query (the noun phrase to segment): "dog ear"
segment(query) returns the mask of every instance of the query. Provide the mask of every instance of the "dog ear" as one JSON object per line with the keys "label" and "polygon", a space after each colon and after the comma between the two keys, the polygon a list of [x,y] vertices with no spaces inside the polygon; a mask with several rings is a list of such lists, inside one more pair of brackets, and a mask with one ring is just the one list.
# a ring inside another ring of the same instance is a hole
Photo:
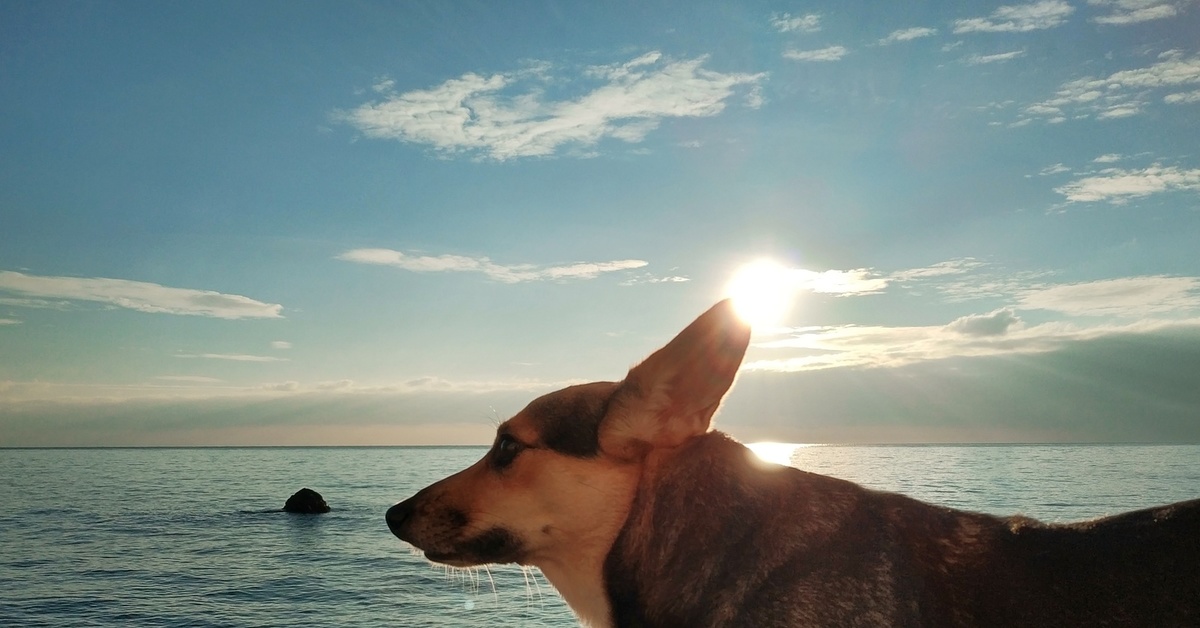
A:
{"label": "dog ear", "polygon": [[751,328],[736,315],[731,301],[727,299],[716,304],[687,327],[670,342],[631,370],[612,397],[599,431],[599,445],[606,454],[625,459],[635,458],[651,448],[677,446],[689,438],[707,432],[723,397],[732,385],[749,342]]}

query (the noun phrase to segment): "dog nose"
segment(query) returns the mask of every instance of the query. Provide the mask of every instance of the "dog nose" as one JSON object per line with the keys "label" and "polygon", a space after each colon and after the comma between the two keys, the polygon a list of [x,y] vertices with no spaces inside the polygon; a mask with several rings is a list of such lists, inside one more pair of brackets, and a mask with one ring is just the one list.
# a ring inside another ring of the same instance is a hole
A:
{"label": "dog nose", "polygon": [[396,536],[401,537],[401,530],[406,521],[413,515],[415,509],[413,505],[413,500],[410,499],[396,504],[387,510],[385,518],[390,531]]}

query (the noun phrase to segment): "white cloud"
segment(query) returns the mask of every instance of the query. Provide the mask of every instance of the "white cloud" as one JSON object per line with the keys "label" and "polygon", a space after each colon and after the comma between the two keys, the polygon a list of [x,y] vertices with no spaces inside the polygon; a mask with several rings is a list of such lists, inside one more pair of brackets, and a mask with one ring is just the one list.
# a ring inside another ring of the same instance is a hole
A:
{"label": "white cloud", "polygon": [[968,336],[1004,336],[1013,328],[1017,328],[1023,323],[1012,308],[1001,308],[987,314],[970,315],[959,318],[947,325],[947,329]]}
{"label": "white cloud", "polygon": [[270,344],[271,348],[279,350],[286,350],[292,348],[292,343],[287,341],[272,341]]}
{"label": "white cloud", "polygon": [[203,354],[175,354],[175,357],[189,359],[209,359],[244,362],[276,362],[289,361],[285,358],[244,354],[227,354],[205,353]]}
{"label": "white cloud", "polygon": [[1115,204],[1123,204],[1132,199],[1159,193],[1175,191],[1200,191],[1200,169],[1185,170],[1174,166],[1155,165],[1139,170],[1111,168],[1102,170],[1097,175],[1080,178],[1054,190],[1072,202],[1096,202],[1105,201]]}
{"label": "white cloud", "polygon": [[1058,285],[1030,291],[1020,297],[1021,308],[1050,310],[1077,316],[1120,316],[1135,317],[1153,314],[1175,314],[1200,312],[1200,277],[1143,276],[1103,280],[1074,284]]}
{"label": "white cloud", "polygon": [[986,55],[973,55],[964,61],[969,65],[978,65],[1005,62],[1024,55],[1025,50],[1018,50],[1009,52]]}
{"label": "white cloud", "polygon": [[632,277],[621,282],[621,285],[626,286],[641,284],[676,283],[682,283],[690,281],[689,277],[679,275],[657,276],[647,273],[642,273]]}
{"label": "white cloud", "polygon": [[848,54],[849,50],[842,46],[836,45],[820,49],[810,50],[788,50],[783,53],[784,58],[796,61],[805,62],[817,62],[838,61]]}
{"label": "white cloud", "polygon": [[1070,171],[1070,168],[1061,163],[1057,163],[1042,169],[1039,173],[1040,176],[1048,176]]}
{"label": "white cloud", "polygon": [[769,22],[778,32],[795,32],[812,33],[820,30],[820,14],[808,14],[800,16],[794,16],[789,13],[773,14]]}
{"label": "white cloud", "polygon": [[928,267],[899,271],[892,273],[887,277],[891,280],[900,282],[964,274],[976,270],[986,264],[974,258],[967,257],[949,260],[937,263]]}
{"label": "white cloud", "polygon": [[1014,271],[1001,269],[993,271],[973,273],[967,277],[955,277],[948,281],[940,282],[932,287],[948,302],[957,303],[983,299],[995,300],[999,299],[1007,301],[1014,299],[1016,295],[1047,285],[1046,281],[1056,273],[1049,271]]}
{"label": "white cloud", "polygon": [[882,291],[888,286],[888,279],[872,275],[872,271],[868,269],[813,271],[802,269],[795,269],[790,272],[796,290],[805,290],[818,293],[841,295],[857,295],[874,294]]}
{"label": "white cloud", "polygon": [[[428,145],[446,154],[472,154],[497,160],[553,155],[563,147],[590,148],[607,138],[633,143],[640,142],[665,119],[679,117],[712,117],[722,112],[739,86],[752,90],[765,79],[765,74],[719,73],[702,67],[708,58],[673,60],[653,51],[625,63],[587,68],[580,77],[551,76],[550,64],[535,64],[523,71],[486,76],[469,73],[432,88],[399,93],[387,92],[383,100],[370,102],[334,116],[358,129],[366,136]],[[556,92],[576,90],[578,95],[560,100],[546,100],[546,87],[552,84]]]}
{"label": "white cloud", "polygon": [[1115,163],[1119,161],[1123,158],[1122,155],[1114,153],[1107,154],[1101,155],[1093,159],[1093,163]]}
{"label": "white cloud", "polygon": [[1099,112],[1096,116],[1097,119],[1112,119],[1129,117],[1141,113],[1141,105],[1134,103],[1111,107]]}
{"label": "white cloud", "polygon": [[[1200,55],[1186,56],[1175,49],[1159,55],[1158,61],[1146,67],[1119,71],[1104,78],[1087,77],[1065,82],[1053,97],[1026,107],[1023,112],[1031,117],[1054,118],[1066,115],[1078,119],[1088,118],[1109,119],[1132,116],[1144,112],[1151,102],[1150,95],[1152,91],[1184,88],[1200,84]],[[1190,102],[1188,95],[1169,94],[1162,99],[1171,104]]]}
{"label": "white cloud", "polygon": [[1196,91],[1185,92],[1165,95],[1164,102],[1171,104],[1189,104],[1200,103],[1200,90],[1194,90]]}
{"label": "white cloud", "polygon": [[[1146,320],[1125,324],[1106,324],[1082,326],[1059,322],[1025,326],[1016,321],[1006,324],[1003,333],[978,333],[982,331],[995,331],[1009,319],[1002,310],[998,313],[961,318],[945,326],[887,327],[853,325],[799,330],[786,339],[754,344],[756,355],[779,353],[785,356],[749,360],[741,369],[749,371],[791,372],[853,367],[866,368],[896,368],[922,362],[958,357],[973,357],[1041,353],[1058,350],[1070,343],[1091,340],[1115,335],[1149,333],[1169,329],[1200,327],[1200,317],[1172,321]],[[964,320],[977,320],[982,322],[966,325],[977,333],[963,333]]]}
{"label": "white cloud", "polygon": [[388,77],[380,77],[371,88],[374,91],[378,93],[387,93],[393,91],[395,86],[395,81]]}
{"label": "white cloud", "polygon": [[539,267],[531,264],[509,265],[496,264],[486,257],[471,257],[455,255],[424,256],[412,255],[389,249],[354,249],[337,256],[341,260],[359,263],[391,266],[414,272],[477,272],[502,283],[516,283],[530,281],[580,279],[593,279],[604,273],[628,270],[645,267],[648,263],[642,260],[620,260],[604,262],[583,262],[564,265]]}
{"label": "white cloud", "polygon": [[935,35],[939,32],[935,28],[923,27],[914,27],[894,31],[884,38],[878,41],[878,45],[889,45],[895,43],[904,42]]}
{"label": "white cloud", "polygon": [[1095,23],[1113,25],[1126,25],[1173,17],[1177,15],[1186,2],[1165,2],[1161,0],[1088,0],[1089,5],[1104,7],[1110,10],[1109,14],[1091,18]]}
{"label": "white cloud", "polygon": [[979,32],[1027,32],[1052,28],[1062,25],[1075,9],[1063,0],[1043,0],[1029,4],[1000,6],[986,18],[976,18],[956,20],[953,31],[956,34]]}
{"label": "white cloud", "polygon": [[17,319],[5,318],[0,318],[0,326],[21,324],[23,322]]}
{"label": "white cloud", "polygon": [[[92,302],[144,312],[204,316],[226,319],[259,318],[281,318],[282,305],[265,303],[244,296],[208,291],[167,287],[158,284],[118,279],[38,276],[9,271],[0,271],[0,292],[9,292],[34,298],[22,304],[35,308],[41,299],[61,299]],[[8,304],[20,305],[22,301],[9,299]]]}

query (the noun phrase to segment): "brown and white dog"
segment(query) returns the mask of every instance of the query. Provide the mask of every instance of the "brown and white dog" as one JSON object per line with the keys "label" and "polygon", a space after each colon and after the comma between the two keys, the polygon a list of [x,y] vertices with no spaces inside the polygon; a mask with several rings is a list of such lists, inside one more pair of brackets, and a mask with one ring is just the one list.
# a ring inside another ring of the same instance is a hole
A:
{"label": "brown and white dog", "polygon": [[493,448],[476,464],[430,486],[388,510],[386,520],[392,532],[436,562],[464,568],[493,562],[538,566],[586,626],[598,627],[987,626],[1200,626],[1200,499],[1081,523],[1051,526],[1021,517],[1003,518],[949,509],[827,477],[758,462],[749,449],[710,427],[712,417],[733,383],[751,333],[725,300],[709,310],[620,381],[576,385],[542,396],[499,426]]}

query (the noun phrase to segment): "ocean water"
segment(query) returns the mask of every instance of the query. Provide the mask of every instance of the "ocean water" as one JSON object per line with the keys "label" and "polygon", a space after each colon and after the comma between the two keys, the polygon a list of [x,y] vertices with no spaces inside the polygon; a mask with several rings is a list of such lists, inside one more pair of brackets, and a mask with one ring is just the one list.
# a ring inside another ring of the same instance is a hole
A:
{"label": "ocean water", "polygon": [[[540,574],[506,565],[464,574],[432,566],[389,533],[382,517],[389,506],[435,480],[472,463],[485,449],[455,448],[0,449],[0,626],[205,626],[238,627],[306,625],[337,626],[574,626],[573,616]],[[770,453],[803,469],[850,479],[874,488],[898,491],[938,504],[998,514],[1020,513],[1048,521],[1076,520],[1200,496],[1200,446],[804,446],[771,448]],[[306,485],[322,493],[334,512],[319,516],[291,515],[276,511],[291,493]]]}

